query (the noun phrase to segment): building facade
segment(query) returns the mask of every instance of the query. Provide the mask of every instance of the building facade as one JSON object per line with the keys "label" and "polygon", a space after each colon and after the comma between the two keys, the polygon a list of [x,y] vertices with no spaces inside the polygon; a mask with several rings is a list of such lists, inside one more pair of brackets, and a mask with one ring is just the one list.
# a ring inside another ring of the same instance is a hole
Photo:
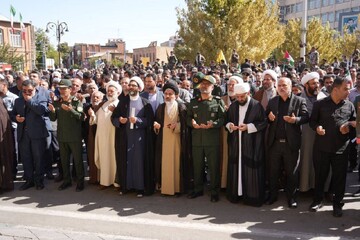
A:
{"label": "building facade", "polygon": [[[133,51],[133,61],[136,62],[140,60],[147,59],[150,63],[154,63],[156,59],[160,59],[160,61],[168,62],[167,58],[171,51],[173,51],[173,47],[165,46],[157,46],[157,42],[155,41],[150,43],[148,47],[138,48],[134,48]],[[143,62],[144,65],[147,62]]]}
{"label": "building facade", "polygon": [[88,67],[90,59],[101,59],[105,60],[110,63],[112,59],[117,59],[121,61],[125,61],[126,57],[126,47],[125,42],[121,39],[108,39],[108,42],[104,45],[96,44],[78,43],[74,44],[72,51],[71,58],[72,63],[82,67]]}
{"label": "building facade", "polygon": [[[360,0],[305,0],[307,3],[307,16],[308,20],[315,17],[321,19],[322,23],[325,24],[328,22],[332,28],[337,30],[341,32],[344,25],[350,26],[350,21],[356,22],[353,27],[357,27],[358,15],[360,12]],[[278,0],[278,2],[280,9],[280,18],[284,23],[291,19],[297,18],[301,19],[304,14],[304,0]]]}
{"label": "building facade", "polygon": [[[11,24],[10,20],[5,17],[0,15],[0,44],[1,46],[5,45],[9,45],[11,53],[9,54],[14,54],[18,56],[23,56],[23,62],[16,65],[18,66],[12,66],[12,68],[16,67],[17,69],[25,71],[29,71],[36,68],[35,65],[36,56],[35,35],[34,27],[29,23],[24,23],[24,31],[21,30],[20,22],[13,22],[14,30],[12,32]],[[1,58],[0,62],[2,62]]]}

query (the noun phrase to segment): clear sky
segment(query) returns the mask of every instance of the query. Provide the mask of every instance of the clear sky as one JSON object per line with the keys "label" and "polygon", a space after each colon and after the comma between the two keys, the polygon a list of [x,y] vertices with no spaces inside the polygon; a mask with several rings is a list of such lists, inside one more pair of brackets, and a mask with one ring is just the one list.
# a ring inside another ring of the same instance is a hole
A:
{"label": "clear sky", "polygon": [[[67,22],[70,31],[65,33],[61,38],[61,42],[68,42],[70,46],[76,43],[82,43],[105,44],[108,38],[122,38],[126,43],[126,49],[132,52],[132,48],[147,47],[151,41],[158,41],[158,45],[168,40],[170,36],[173,36],[178,29],[175,7],[185,7],[185,0],[60,0],[56,1],[52,0],[0,0],[0,14],[10,19],[10,3],[16,10],[17,14],[13,21],[19,21],[19,13],[22,14],[24,22],[31,22],[37,28],[45,29],[48,22]],[[48,35],[52,43],[56,45],[56,39],[54,29]]]}

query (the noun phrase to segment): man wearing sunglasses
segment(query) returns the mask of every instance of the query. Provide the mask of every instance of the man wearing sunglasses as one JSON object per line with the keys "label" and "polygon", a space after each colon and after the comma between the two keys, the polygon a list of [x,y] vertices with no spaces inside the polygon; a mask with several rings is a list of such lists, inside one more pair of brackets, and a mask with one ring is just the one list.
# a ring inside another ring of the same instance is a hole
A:
{"label": "man wearing sunglasses", "polygon": [[24,169],[24,175],[25,183],[20,188],[20,190],[25,190],[34,186],[35,185],[37,190],[42,190],[44,187],[43,179],[44,179],[45,154],[48,147],[47,140],[50,136],[49,131],[51,129],[51,125],[49,117],[49,110],[47,106],[48,102],[48,98],[45,92],[41,89],[36,88],[36,83],[32,80],[25,80],[22,84],[22,97],[16,99],[15,102],[14,108],[11,115],[13,120],[17,122],[17,139],[20,153]]}

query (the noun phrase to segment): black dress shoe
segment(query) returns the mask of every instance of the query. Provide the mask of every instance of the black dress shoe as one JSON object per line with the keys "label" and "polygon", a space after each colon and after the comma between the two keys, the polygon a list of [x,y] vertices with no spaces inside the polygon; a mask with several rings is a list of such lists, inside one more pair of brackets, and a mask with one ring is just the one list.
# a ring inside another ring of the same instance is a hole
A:
{"label": "black dress shoe", "polygon": [[63,183],[58,187],[58,190],[62,191],[60,190],[66,190],[64,189],[68,188],[72,186],[72,184],[68,182],[66,184],[65,182]]}
{"label": "black dress shoe", "polygon": [[353,197],[360,197],[360,187],[354,194],[353,192]]}
{"label": "black dress shoe", "polygon": [[84,190],[84,182],[78,182],[76,188],[76,192],[79,192]]}
{"label": "black dress shoe", "polygon": [[59,182],[63,181],[63,175],[59,174],[61,175],[59,175],[55,178],[54,182]]}
{"label": "black dress shoe", "polygon": [[334,207],[333,210],[333,216],[336,217],[342,217],[343,213],[342,208],[340,207]]}
{"label": "black dress shoe", "polygon": [[316,212],[323,206],[322,202],[318,202],[314,201],[309,207],[309,211],[312,212]]}
{"label": "black dress shoe", "polygon": [[203,192],[194,192],[190,193],[187,197],[187,198],[192,199],[196,198],[200,196],[203,196]]}
{"label": "black dress shoe", "polygon": [[298,205],[296,200],[292,198],[292,200],[291,198],[288,202],[289,209],[290,208],[294,209],[297,208]]}
{"label": "black dress shoe", "polygon": [[217,194],[212,194],[211,197],[210,201],[213,202],[218,202],[219,200],[219,195]]}
{"label": "black dress shoe", "polygon": [[26,181],[19,189],[21,191],[27,190],[28,189],[32,187],[34,187],[34,182],[30,181]]}
{"label": "black dress shoe", "polygon": [[270,198],[266,200],[265,204],[267,205],[271,205],[277,201],[277,198],[271,197]]}
{"label": "black dress shoe", "polygon": [[54,180],[55,178],[53,174],[51,173],[47,173],[46,175],[46,179],[50,180]]}
{"label": "black dress shoe", "polygon": [[36,186],[36,190],[40,190],[44,189],[44,184],[41,182],[35,184]]}

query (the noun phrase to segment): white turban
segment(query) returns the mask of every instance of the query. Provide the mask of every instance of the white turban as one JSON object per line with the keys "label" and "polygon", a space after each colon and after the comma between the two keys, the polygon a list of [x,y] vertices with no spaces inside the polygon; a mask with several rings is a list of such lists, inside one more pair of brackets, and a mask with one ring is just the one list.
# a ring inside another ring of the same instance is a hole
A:
{"label": "white turban", "polygon": [[142,92],[144,88],[144,84],[141,78],[137,76],[135,76],[131,78],[129,82],[134,81],[138,84],[139,88],[139,92]]}
{"label": "white turban", "polygon": [[275,82],[277,82],[277,78],[278,76],[274,70],[268,69],[269,70],[265,70],[262,75],[263,80],[265,76],[266,75],[270,75]]}
{"label": "white turban", "polygon": [[116,88],[118,92],[119,96],[122,92],[122,88],[120,84],[115,81],[112,80],[110,81],[106,84],[106,92],[107,92],[109,87],[111,87],[111,86]]}
{"label": "white turban", "polygon": [[239,84],[239,83],[243,83],[243,79],[241,77],[237,76],[231,76],[228,81],[229,83],[230,80],[234,80],[235,81]]}
{"label": "white turban", "polygon": [[248,93],[250,91],[250,87],[249,83],[245,82],[246,83],[242,82],[244,83],[239,83],[234,85],[234,93],[237,94],[241,94]]}
{"label": "white turban", "polygon": [[318,73],[316,72],[311,72],[309,73],[308,73],[304,76],[303,77],[301,80],[302,85],[304,85],[309,81],[313,79],[319,79],[320,77]]}

